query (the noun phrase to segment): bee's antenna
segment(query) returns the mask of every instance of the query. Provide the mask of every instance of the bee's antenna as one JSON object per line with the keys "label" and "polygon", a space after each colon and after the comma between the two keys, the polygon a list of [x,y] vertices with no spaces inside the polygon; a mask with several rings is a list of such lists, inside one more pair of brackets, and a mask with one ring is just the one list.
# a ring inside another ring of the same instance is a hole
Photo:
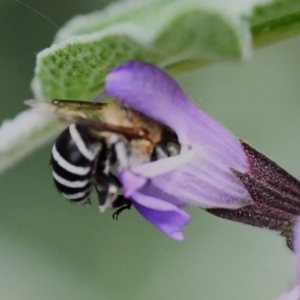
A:
{"label": "bee's antenna", "polygon": [[39,15],[41,16],[56,27],[57,28],[59,29],[59,27],[56,23],[46,16],[37,10],[33,8],[25,3],[22,2],[18,0],[16,0],[14,1],[22,5],[35,12]]}
{"label": "bee's antenna", "polygon": [[110,94],[106,91],[105,91],[98,96],[97,97],[93,102],[95,104],[99,102],[106,97],[110,96],[108,95]]}

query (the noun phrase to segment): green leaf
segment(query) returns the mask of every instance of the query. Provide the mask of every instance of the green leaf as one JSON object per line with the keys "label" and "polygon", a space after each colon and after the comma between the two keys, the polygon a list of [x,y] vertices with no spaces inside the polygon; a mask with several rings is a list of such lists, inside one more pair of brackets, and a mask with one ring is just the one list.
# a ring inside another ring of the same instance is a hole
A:
{"label": "green leaf", "polygon": [[282,0],[280,1],[273,1],[267,5],[259,6],[255,8],[251,17],[249,21],[251,28],[251,32],[253,40],[253,43],[255,47],[261,46],[275,42],[291,36],[295,36],[300,34],[300,0]]}
{"label": "green leaf", "polygon": [[33,87],[36,96],[50,98],[91,100],[103,89],[105,74],[114,67],[131,59],[143,60],[158,65],[171,71],[178,71],[192,66],[200,66],[216,61],[248,57],[251,51],[251,44],[250,33],[245,19],[241,15],[223,7],[209,2],[191,0],[183,1],[152,0],[154,1],[140,1],[139,5],[131,1],[112,5],[105,11],[98,12],[85,16],[76,17],[58,32],[53,46],[38,54]]}
{"label": "green leaf", "polygon": [[102,11],[83,16],[78,16],[71,20],[57,33],[53,46],[39,53],[32,88],[37,97],[67,99],[92,100],[103,90],[105,75],[114,67],[131,59],[143,60],[155,64],[172,72],[178,72],[225,60],[242,59],[250,57],[252,50],[252,43],[256,46],[267,44],[300,32],[300,0],[283,0],[279,1],[257,0],[147,0],[141,1],[125,1],[111,5]]}

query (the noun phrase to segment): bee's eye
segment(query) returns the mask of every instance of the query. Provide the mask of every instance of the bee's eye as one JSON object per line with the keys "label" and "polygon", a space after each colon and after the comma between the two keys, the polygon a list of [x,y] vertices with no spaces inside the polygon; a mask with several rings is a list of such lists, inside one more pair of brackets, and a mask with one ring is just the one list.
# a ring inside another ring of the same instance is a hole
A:
{"label": "bee's eye", "polygon": [[168,141],[166,147],[167,151],[170,157],[171,156],[175,156],[179,154],[180,152],[180,144],[172,141]]}

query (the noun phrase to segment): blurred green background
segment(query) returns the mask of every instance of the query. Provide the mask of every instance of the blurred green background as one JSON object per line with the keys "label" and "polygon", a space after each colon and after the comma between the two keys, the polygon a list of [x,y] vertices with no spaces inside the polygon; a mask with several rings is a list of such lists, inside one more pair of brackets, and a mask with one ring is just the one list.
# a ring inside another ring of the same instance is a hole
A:
{"label": "blurred green background", "polygon": [[[200,299],[229,300],[272,300],[292,284],[294,276],[294,258],[285,245],[285,241],[273,233],[230,222],[211,216],[197,208],[188,208],[193,217],[191,224],[184,230],[186,239],[182,242],[172,241],[146,222],[133,210],[123,213],[118,222],[112,221],[110,213],[100,215],[96,206],[85,208],[69,204],[60,197],[54,187],[49,169],[50,143],[0,176],[0,300],[18,299],[107,300]],[[286,41],[255,52],[253,58],[247,62],[230,62],[177,76],[182,86],[194,101],[237,135],[274,159],[300,179],[300,140],[299,136],[300,120],[300,38]],[[0,0],[0,82],[1,100],[0,119],[10,118],[24,109],[23,100],[32,97],[30,86],[37,52],[50,45],[57,28],[35,12],[12,0]],[[60,0],[23,0],[28,5],[44,14],[60,26],[75,14],[86,13],[104,6],[104,1]]]}

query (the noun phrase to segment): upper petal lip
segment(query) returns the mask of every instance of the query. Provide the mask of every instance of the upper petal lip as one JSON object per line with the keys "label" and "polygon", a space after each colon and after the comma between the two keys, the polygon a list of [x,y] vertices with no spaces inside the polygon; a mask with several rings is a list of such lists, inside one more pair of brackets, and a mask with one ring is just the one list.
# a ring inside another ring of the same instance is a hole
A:
{"label": "upper petal lip", "polygon": [[246,156],[239,142],[230,132],[209,116],[197,108],[184,93],[177,83],[166,73],[153,65],[142,62],[134,61],[130,61],[112,70],[106,77],[106,93],[110,94],[120,101],[151,118],[168,126],[176,132],[179,142],[183,145],[189,145],[196,146],[206,151],[214,154],[214,159],[226,164],[240,172],[247,171],[249,167]]}

